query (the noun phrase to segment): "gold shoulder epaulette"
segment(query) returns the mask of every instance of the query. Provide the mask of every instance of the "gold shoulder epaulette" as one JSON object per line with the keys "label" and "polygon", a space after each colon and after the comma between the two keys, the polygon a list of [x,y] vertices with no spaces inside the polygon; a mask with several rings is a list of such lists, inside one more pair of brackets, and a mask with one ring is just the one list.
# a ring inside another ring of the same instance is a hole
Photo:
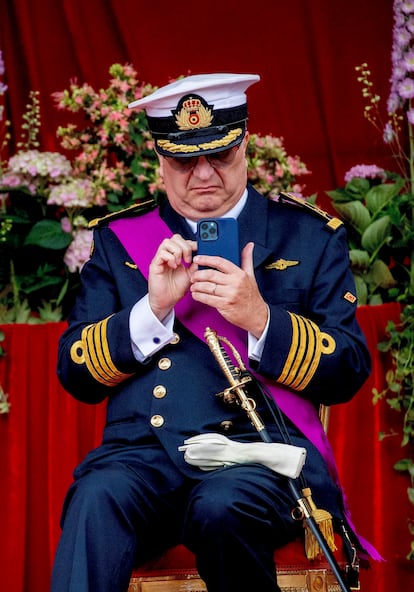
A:
{"label": "gold shoulder epaulette", "polygon": [[108,223],[113,220],[123,217],[127,217],[131,215],[140,214],[144,213],[152,209],[157,205],[154,199],[150,199],[143,202],[138,203],[118,211],[106,214],[106,215],[99,218],[92,219],[88,224],[88,228],[93,228],[105,223]]}
{"label": "gold shoulder epaulette", "polygon": [[332,216],[314,204],[302,198],[297,197],[290,193],[282,192],[279,195],[279,202],[286,203],[298,206],[321,218],[326,221],[326,225],[330,230],[335,231],[341,226],[343,225],[343,222],[338,218]]}

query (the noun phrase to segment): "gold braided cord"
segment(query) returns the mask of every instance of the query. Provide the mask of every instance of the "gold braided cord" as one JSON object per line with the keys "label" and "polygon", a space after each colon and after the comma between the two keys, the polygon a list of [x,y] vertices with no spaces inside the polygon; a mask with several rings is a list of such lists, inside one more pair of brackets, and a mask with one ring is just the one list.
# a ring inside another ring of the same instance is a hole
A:
{"label": "gold braided cord", "polygon": [[288,355],[281,373],[277,381],[298,391],[304,390],[313,377],[319,365],[322,354],[330,354],[334,352],[336,347],[335,340],[329,334],[320,331],[319,327],[312,321],[300,315],[289,313],[292,324],[292,335],[291,346]]}
{"label": "gold braided cord", "polygon": [[300,339],[300,335],[303,330],[303,319],[297,315],[293,315],[289,313],[291,318],[292,326],[292,339],[290,351],[284,367],[282,373],[279,378],[279,382],[283,382],[285,384],[290,384],[292,375],[293,377],[296,373],[298,368],[302,361],[305,351],[304,340]]}
{"label": "gold braided cord", "polygon": [[322,352],[321,341],[321,333],[318,327],[313,324],[315,332],[314,334],[315,340],[313,346],[314,349],[312,359],[308,366],[308,370],[301,383],[296,387],[300,390],[302,390],[307,386],[314,375],[316,371],[319,364]]}
{"label": "gold braided cord", "polygon": [[177,144],[168,140],[156,140],[157,145],[164,150],[173,153],[194,153],[203,150],[209,150],[227,146],[239,137],[243,131],[241,128],[236,128],[228,132],[228,134],[219,140],[215,140],[210,142],[192,145],[181,144]]}
{"label": "gold braided cord", "polygon": [[318,329],[316,325],[307,319],[302,317],[304,325],[303,340],[307,342],[306,352],[305,358],[301,367],[295,379],[291,382],[290,387],[301,391],[304,387],[303,385],[306,378],[309,374],[309,368],[312,368],[316,360],[318,365],[320,358],[320,352],[318,356],[318,344],[317,333]]}
{"label": "gold braided cord", "polygon": [[330,354],[334,352],[336,348],[336,343],[333,337],[327,333],[323,332],[320,332],[320,334],[321,350],[323,354]]}
{"label": "gold braided cord", "polygon": [[73,362],[80,365],[85,363],[84,346],[83,341],[81,340],[77,340],[77,341],[73,343],[70,349],[70,356]]}
{"label": "gold braided cord", "polygon": [[[320,360],[322,354],[331,354],[335,351],[336,347],[336,343],[333,337],[326,333],[319,330],[315,324],[316,330],[316,349],[314,358],[312,363],[308,371],[307,375],[302,382],[298,390],[303,390],[307,386],[314,375],[316,371],[319,364]],[[325,347],[324,341],[328,342]]]}
{"label": "gold braided cord", "polygon": [[95,324],[89,325],[82,330],[81,339],[75,342],[72,346],[70,351],[71,359],[78,364],[86,364],[87,369],[95,380],[107,386],[114,386],[133,375],[123,373],[118,370],[114,364],[111,357],[107,340],[107,326],[110,316],[105,319]]}
{"label": "gold braided cord", "polygon": [[96,325],[95,331],[100,334],[95,341],[96,346],[98,353],[99,358],[105,365],[106,370],[110,375],[115,376],[119,376],[121,373],[117,369],[113,363],[110,353],[107,338],[107,327],[108,321],[110,317],[101,322]]}
{"label": "gold braided cord", "polygon": [[110,356],[109,350],[107,342],[106,330],[108,319],[105,320],[95,325],[93,329],[94,333],[93,338],[93,342],[95,349],[96,365],[96,369],[100,369],[101,377],[106,381],[117,383],[119,382],[115,379],[119,374],[118,370],[115,367]]}
{"label": "gold braided cord", "polygon": [[87,367],[89,371],[96,380],[102,383],[106,382],[101,378],[101,374],[99,371],[97,359],[95,352],[93,336],[94,329],[94,325],[91,325],[83,330],[81,338],[84,344],[85,362]]}
{"label": "gold braided cord", "polygon": [[108,386],[115,386],[118,382],[113,379],[110,375],[105,373],[105,371],[102,367],[104,360],[102,359],[97,351],[99,344],[97,341],[99,334],[97,336],[96,325],[92,325],[88,330],[85,337],[87,346],[86,351],[86,364],[88,369],[97,381]]}

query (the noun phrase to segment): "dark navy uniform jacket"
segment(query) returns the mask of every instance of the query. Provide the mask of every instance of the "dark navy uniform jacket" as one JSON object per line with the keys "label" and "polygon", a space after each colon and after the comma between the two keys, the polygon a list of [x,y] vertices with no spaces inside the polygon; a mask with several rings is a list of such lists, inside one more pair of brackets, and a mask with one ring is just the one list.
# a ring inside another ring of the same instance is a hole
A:
{"label": "dark navy uniform jacket", "polygon": [[[185,438],[204,432],[219,432],[239,440],[260,440],[240,407],[226,405],[216,395],[229,385],[207,345],[175,320],[176,339],[142,364],[133,355],[129,334],[129,315],[134,304],[147,293],[147,281],[131,260],[104,218],[95,228],[93,253],[81,272],[82,287],[67,328],[59,343],[58,374],[65,389],[82,402],[95,403],[107,399],[107,422],[103,442],[129,446],[158,441],[165,447],[173,462],[189,475],[200,474],[200,470],[186,464],[177,448]],[[369,374],[370,362],[365,340],[355,320],[356,303],[354,281],[350,270],[345,228],[338,221],[306,207],[268,200],[249,187],[248,200],[238,219],[241,248],[253,240],[255,274],[259,288],[270,309],[270,324],[260,362],[251,362],[255,372],[289,387],[313,401],[315,406],[342,403],[352,398]],[[179,233],[190,240],[195,238],[186,221],[166,202],[159,207],[160,214],[173,233]],[[288,421],[294,443],[308,446]],[[306,462],[307,471],[311,471],[315,455],[313,449]],[[282,439],[271,429],[274,440]]]}

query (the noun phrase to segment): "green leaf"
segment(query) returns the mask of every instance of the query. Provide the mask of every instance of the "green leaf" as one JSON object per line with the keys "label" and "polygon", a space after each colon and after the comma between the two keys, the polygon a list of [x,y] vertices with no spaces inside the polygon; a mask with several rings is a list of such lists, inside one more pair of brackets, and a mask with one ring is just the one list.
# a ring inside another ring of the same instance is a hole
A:
{"label": "green leaf", "polygon": [[353,269],[364,270],[368,269],[369,265],[370,259],[368,252],[363,250],[357,249],[349,249],[349,254],[351,265]]}
{"label": "green leaf", "polygon": [[368,288],[366,283],[363,278],[359,275],[355,273],[354,277],[357,299],[359,307],[360,306],[367,304]]}
{"label": "green leaf", "polygon": [[333,206],[343,220],[348,221],[361,235],[371,222],[371,217],[368,209],[359,201],[354,201],[346,203],[334,203]]}
{"label": "green leaf", "polygon": [[17,304],[14,309],[15,317],[15,322],[18,323],[27,323],[31,315],[31,311],[27,300],[23,300],[23,301]]}
{"label": "green leaf", "polygon": [[60,284],[62,280],[60,277],[46,275],[42,276],[39,275],[38,279],[34,280],[33,277],[28,278],[26,277],[24,282],[22,282],[20,287],[22,292],[26,295],[29,295],[47,287],[49,287]]}
{"label": "green leaf", "polygon": [[387,265],[381,260],[377,258],[373,263],[367,278],[370,284],[378,287],[386,289],[392,287],[397,283],[390,271]]}
{"label": "green leaf", "polygon": [[144,185],[145,184],[137,183],[134,188],[133,195],[133,199],[140,199],[146,196],[147,195],[147,191]]}
{"label": "green leaf", "polygon": [[69,285],[69,281],[70,280],[66,279],[61,289],[57,298],[56,303],[57,305],[61,305],[68,291]]}
{"label": "green leaf", "polygon": [[383,245],[388,240],[391,224],[389,216],[384,216],[379,219],[373,222],[365,229],[361,238],[361,243],[364,249],[371,253]]}
{"label": "green leaf", "polygon": [[396,184],[381,184],[373,187],[368,191],[365,198],[367,207],[371,213],[376,213],[381,210],[398,194],[399,190],[399,186]]}
{"label": "green leaf", "polygon": [[132,172],[134,176],[144,175],[148,173],[148,168],[145,168],[143,165],[142,159],[135,156],[131,163],[131,172]]}
{"label": "green leaf", "polygon": [[368,304],[371,306],[375,306],[383,304],[383,300],[380,294],[377,293],[370,296]]}
{"label": "green leaf", "polygon": [[32,223],[32,222],[29,218],[24,216],[25,215],[13,214],[8,214],[4,215],[0,215],[0,219],[3,219],[11,222],[15,224],[20,224],[24,225]]}
{"label": "green leaf", "polygon": [[394,464],[394,469],[398,471],[409,471],[409,470],[413,465],[413,461],[410,459],[401,459]]}
{"label": "green leaf", "polygon": [[379,342],[377,345],[377,349],[382,352],[387,352],[390,350],[391,346],[392,345],[388,342]]}
{"label": "green leaf", "polygon": [[25,239],[25,245],[35,245],[43,248],[57,250],[64,249],[68,247],[72,240],[71,234],[64,232],[59,222],[51,220],[42,220],[35,224]]}
{"label": "green leaf", "polygon": [[326,191],[326,194],[335,202],[347,202],[355,200],[355,196],[350,194],[343,189],[338,189],[334,190]]}
{"label": "green leaf", "polygon": [[42,302],[42,306],[38,308],[40,319],[44,322],[57,322],[62,320],[62,310],[60,306],[54,307],[51,302],[47,302],[43,300]]}
{"label": "green leaf", "polygon": [[354,196],[354,200],[359,195],[362,199],[365,195],[369,189],[370,185],[369,180],[364,178],[359,177],[355,177],[347,183],[345,187],[346,191],[351,192]]}

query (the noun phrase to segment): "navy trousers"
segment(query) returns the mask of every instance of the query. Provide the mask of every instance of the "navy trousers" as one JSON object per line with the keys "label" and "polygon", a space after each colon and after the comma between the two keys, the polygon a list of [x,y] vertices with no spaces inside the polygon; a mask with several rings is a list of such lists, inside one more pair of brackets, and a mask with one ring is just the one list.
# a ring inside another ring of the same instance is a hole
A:
{"label": "navy trousers", "polygon": [[156,446],[130,447],[111,445],[94,450],[75,471],[75,480],[66,497],[62,518],[62,532],[53,567],[51,592],[126,592],[133,567],[172,545],[182,542],[196,554],[198,569],[210,592],[278,592],[273,557],[274,549],[294,538],[302,531],[302,526],[292,520],[290,514],[293,502],[283,477],[261,465],[240,465],[208,472],[200,471],[200,478],[188,478],[177,469],[163,450]]}

